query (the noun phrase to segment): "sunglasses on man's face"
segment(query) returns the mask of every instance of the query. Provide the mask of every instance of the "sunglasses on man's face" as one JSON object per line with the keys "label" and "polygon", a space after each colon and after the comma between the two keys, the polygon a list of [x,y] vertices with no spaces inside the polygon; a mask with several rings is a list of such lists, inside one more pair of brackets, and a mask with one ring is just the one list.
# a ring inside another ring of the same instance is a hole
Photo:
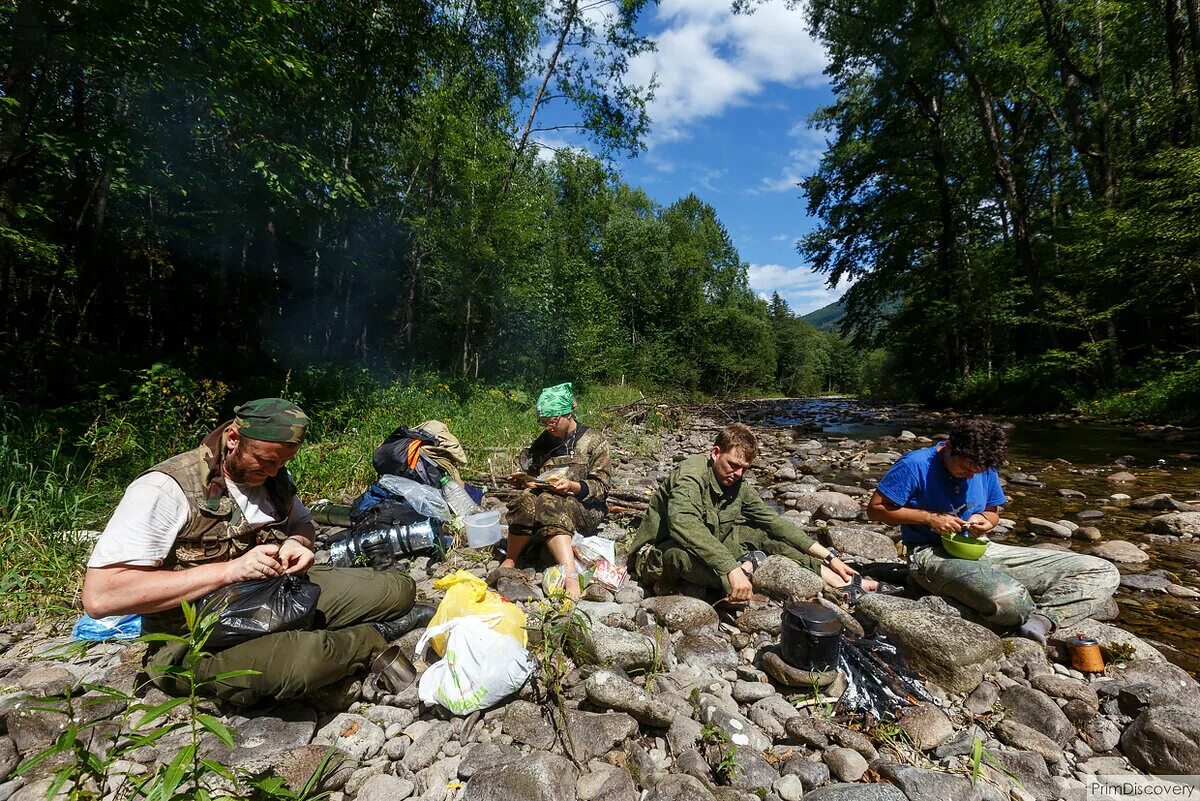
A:
{"label": "sunglasses on man's face", "polygon": [[556,423],[563,417],[559,414],[558,416],[548,417],[539,417],[537,421],[539,426],[545,427]]}

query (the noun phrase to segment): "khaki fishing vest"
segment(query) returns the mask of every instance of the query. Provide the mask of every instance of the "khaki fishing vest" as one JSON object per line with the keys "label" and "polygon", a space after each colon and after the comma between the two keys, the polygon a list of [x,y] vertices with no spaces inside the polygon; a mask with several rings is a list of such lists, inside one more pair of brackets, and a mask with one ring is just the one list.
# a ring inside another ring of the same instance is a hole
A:
{"label": "khaki fishing vest", "polygon": [[207,462],[208,447],[202,446],[166,460],[146,472],[162,472],[177,482],[188,501],[188,518],[163,563],[164,568],[179,570],[210,563],[231,561],[257,545],[281,541],[287,537],[283,530],[297,490],[285,467],[264,485],[279,519],[257,530],[246,521],[240,508],[230,495],[224,494],[210,503],[204,495],[210,476]]}

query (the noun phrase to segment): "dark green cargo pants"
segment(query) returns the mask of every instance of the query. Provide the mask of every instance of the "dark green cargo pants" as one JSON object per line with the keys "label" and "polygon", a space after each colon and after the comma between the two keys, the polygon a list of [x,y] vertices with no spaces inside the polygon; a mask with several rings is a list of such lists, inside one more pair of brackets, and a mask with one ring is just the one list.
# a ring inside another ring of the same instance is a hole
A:
{"label": "dark green cargo pants", "polygon": [[[727,575],[719,575],[694,553],[679,545],[674,543],[661,550],[653,546],[648,547],[640,560],[640,575],[644,580],[661,581],[665,589],[669,589],[684,581],[707,587],[718,588],[727,594],[730,590]],[[736,525],[724,543],[736,559],[749,551],[759,550],[769,555],[786,556],[812,572],[820,575],[820,560],[802,552],[791,544],[772,538],[767,532],[751,526]]]}
{"label": "dark green cargo pants", "polygon": [[[335,568],[320,565],[309,570],[308,577],[322,588],[312,630],[283,632],[266,635],[213,653],[197,662],[194,670],[199,681],[225,672],[248,669],[258,674],[232,677],[204,687],[202,691],[238,705],[249,706],[263,699],[299,698],[369,666],[370,660],[387,645],[375,628],[366,624],[398,618],[414,605],[415,583],[407,576],[394,571],[375,571],[365,568]],[[188,651],[185,645],[167,642],[148,654],[146,665],[152,682],[167,694],[187,695],[186,684],[154,668],[180,664]]]}

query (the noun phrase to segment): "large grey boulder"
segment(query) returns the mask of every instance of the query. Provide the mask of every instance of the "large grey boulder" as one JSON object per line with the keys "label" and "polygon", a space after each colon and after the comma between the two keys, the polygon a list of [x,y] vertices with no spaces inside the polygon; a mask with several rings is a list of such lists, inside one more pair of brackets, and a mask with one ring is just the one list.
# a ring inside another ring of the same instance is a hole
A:
{"label": "large grey boulder", "polygon": [[768,748],[772,742],[751,721],[740,714],[727,709],[720,699],[708,694],[700,694],[699,701],[701,722],[721,729],[732,744],[736,745],[741,749],[748,748],[760,753]]}
{"label": "large grey boulder", "polygon": [[344,787],[351,776],[357,764],[344,750],[335,747],[331,750],[328,745],[310,744],[263,755],[253,750],[243,757],[235,757],[230,766],[252,774],[272,770],[283,779],[286,786],[297,792],[304,787],[318,767],[329,757],[328,766],[317,787],[316,791],[337,791]]}
{"label": "large grey boulder", "polygon": [[524,759],[484,770],[475,774],[467,784],[462,796],[463,801],[575,801],[578,771],[571,761],[559,755],[540,752],[534,752]]}
{"label": "large grey boulder", "polygon": [[598,664],[616,667],[626,670],[646,670],[665,666],[665,655],[655,640],[640,633],[607,626],[598,621],[594,621],[580,632],[581,639],[588,652],[593,655]]}
{"label": "large grey boulder", "polygon": [[1053,697],[1081,701],[1094,710],[1099,707],[1099,700],[1096,690],[1089,685],[1076,679],[1050,673],[1032,677],[1030,681],[1032,687]]}
{"label": "large grey boulder", "polygon": [[684,752],[694,748],[703,735],[703,725],[684,714],[678,714],[669,727],[666,738],[672,755],[677,756]]}
{"label": "large grey boulder", "polygon": [[780,777],[779,773],[760,753],[746,749],[738,749],[733,756],[735,767],[730,783],[731,788],[753,791],[763,788],[769,789]]}
{"label": "large grey boulder", "polygon": [[644,801],[715,801],[713,794],[704,783],[692,776],[681,774],[669,774],[660,781],[656,783]]}
{"label": "large grey boulder", "polygon": [[954,735],[954,728],[946,713],[932,704],[921,703],[905,710],[899,720],[899,725],[915,748],[922,751],[934,749]]}
{"label": "large grey boulder", "polygon": [[800,511],[816,512],[824,506],[832,515],[823,519],[844,519],[851,520],[857,517],[862,508],[856,499],[841,492],[825,491],[816,491],[809,493],[804,493],[794,499],[794,508]]}
{"label": "large grey boulder", "polygon": [[643,688],[608,670],[599,670],[589,676],[584,685],[588,701],[595,706],[626,713],[639,722],[654,727],[669,727],[676,717],[677,711],[674,707],[651,698]]}
{"label": "large grey boulder", "polygon": [[1136,564],[1149,561],[1149,555],[1132,543],[1124,540],[1110,540],[1101,543],[1092,548],[1091,553],[1094,555],[1112,562],[1122,564]]}
{"label": "large grey boulder", "polygon": [[453,727],[450,721],[437,721],[431,726],[407,748],[403,758],[403,764],[410,771],[415,773],[431,765],[441,748],[446,745],[453,733]]}
{"label": "large grey boulder", "polygon": [[1006,718],[1017,722],[1043,733],[1061,747],[1075,736],[1075,728],[1053,699],[1039,690],[1015,684],[1001,692],[1000,702],[1006,711]]}
{"label": "large grey boulder", "polygon": [[1173,512],[1157,516],[1148,521],[1147,526],[1154,533],[1170,536],[1176,536],[1189,535],[1193,537],[1200,537],[1200,510],[1190,512]]}
{"label": "large grey boulder", "polygon": [[928,770],[904,764],[880,761],[875,761],[871,766],[881,777],[890,781],[900,789],[909,801],[981,801],[982,795],[980,789],[972,784],[968,778],[935,770]]}
{"label": "large grey boulder", "polygon": [[875,784],[851,783],[840,783],[818,788],[809,792],[803,797],[803,801],[908,801],[905,794],[896,785],[879,783]]}
{"label": "large grey boulder", "polygon": [[1200,719],[1195,708],[1184,706],[1162,706],[1145,709],[1127,729],[1121,739],[1121,749],[1134,765],[1150,773],[1161,775],[1200,775]]}
{"label": "large grey boulder", "polygon": [[719,621],[717,613],[713,607],[704,600],[681,595],[651,597],[642,601],[641,607],[653,615],[658,623],[673,632],[681,631],[690,633],[715,630]]}
{"label": "large grey boulder", "polygon": [[773,740],[780,740],[786,736],[786,722],[791,719],[800,715],[797,709],[779,694],[772,694],[755,702],[747,712],[748,718]]}
{"label": "large grey boulder", "polygon": [[487,769],[522,759],[523,755],[517,747],[503,745],[495,743],[481,743],[469,746],[464,752],[458,768],[458,775],[460,779],[469,779],[477,773]]}
{"label": "large grey boulder", "polygon": [[787,600],[815,597],[824,588],[824,583],[820,577],[785,556],[773,555],[767,557],[753,573],[752,582],[755,590],[777,600]]}
{"label": "large grey boulder", "polygon": [[1073,530],[1065,525],[1035,517],[1030,517],[1026,519],[1026,524],[1031,533],[1035,535],[1063,539],[1071,539]]}
{"label": "large grey boulder", "polygon": [[727,640],[715,636],[703,634],[686,634],[675,643],[674,649],[675,657],[680,664],[715,673],[736,668],[739,663],[738,654]]}
{"label": "large grey boulder", "polygon": [[1031,751],[1013,751],[999,750],[992,755],[1003,765],[1005,770],[1017,778],[1025,790],[1040,801],[1053,801],[1059,797],[1058,789],[1050,776],[1044,759],[1041,755]]}
{"label": "large grey boulder", "polygon": [[335,745],[347,753],[350,757],[359,762],[369,759],[379,753],[386,740],[383,728],[361,715],[350,713],[340,713],[316,732],[312,742],[318,745]]}
{"label": "large grey boulder", "polygon": [[1127,696],[1135,697],[1139,703],[1138,708],[1127,713],[1136,714],[1142,711],[1141,707],[1174,705],[1200,708],[1200,684],[1190,674],[1173,664],[1166,662],[1159,663],[1137,660],[1122,668],[1111,668],[1109,672],[1115,680],[1099,685],[1107,695],[1123,699]]}
{"label": "large grey boulder", "polygon": [[939,614],[919,604],[908,607],[893,602],[903,600],[869,593],[859,601],[858,610],[877,623],[878,629],[896,644],[904,661],[910,668],[922,673],[949,691],[966,693],[975,689],[987,673],[1003,655],[1002,642],[996,634],[981,626],[962,619]]}
{"label": "large grey boulder", "polygon": [[831,527],[826,530],[825,542],[839,551],[873,562],[899,561],[895,545],[891,539],[885,535],[865,528]]}
{"label": "large grey boulder", "polygon": [[757,609],[745,609],[736,619],[736,625],[743,631],[749,633],[764,633],[774,636],[779,636],[782,629],[782,614],[783,610],[779,607],[765,607]]}
{"label": "large grey boulder", "polygon": [[0,736],[0,783],[3,783],[7,779],[14,769],[21,761],[20,757],[12,740],[6,736]]}
{"label": "large grey boulder", "polygon": [[539,750],[557,749],[565,745],[572,748],[576,759],[583,762],[601,755],[626,738],[637,733],[637,722],[625,713],[594,713],[567,710],[566,737],[557,736],[556,720],[550,717],[557,714],[554,709],[519,700],[511,703],[505,710],[503,718],[504,732],[518,742]]}
{"label": "large grey boulder", "polygon": [[1161,510],[1179,512],[1194,512],[1199,511],[1195,506],[1176,500],[1168,493],[1161,493],[1138,498],[1130,502],[1130,508],[1141,510]]}
{"label": "large grey boulder", "polygon": [[412,796],[416,785],[411,781],[387,774],[377,774],[368,779],[363,783],[355,797],[359,801],[402,801]]}
{"label": "large grey boulder", "polygon": [[8,735],[14,742],[18,752],[25,754],[44,748],[54,742],[67,727],[68,721],[65,715],[55,712],[36,709],[37,699],[31,699],[27,702],[22,701],[8,711],[4,718]]}
{"label": "large grey boulder", "polygon": [[577,801],[636,801],[639,795],[629,770],[625,768],[615,768],[603,773],[584,774],[577,783]]}
{"label": "large grey boulder", "polygon": [[1006,719],[999,722],[995,728],[995,734],[1000,741],[1014,748],[1038,753],[1049,763],[1054,763],[1062,760],[1064,755],[1062,747],[1051,738],[1028,726],[1011,719]]}

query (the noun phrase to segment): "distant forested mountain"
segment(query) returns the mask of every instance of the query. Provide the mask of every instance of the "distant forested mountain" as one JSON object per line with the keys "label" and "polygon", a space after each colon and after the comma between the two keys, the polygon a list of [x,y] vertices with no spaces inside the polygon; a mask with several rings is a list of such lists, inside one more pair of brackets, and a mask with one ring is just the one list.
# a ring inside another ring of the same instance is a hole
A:
{"label": "distant forested mountain", "polygon": [[836,331],[845,313],[845,308],[841,300],[832,303],[799,318],[819,331],[827,332]]}

